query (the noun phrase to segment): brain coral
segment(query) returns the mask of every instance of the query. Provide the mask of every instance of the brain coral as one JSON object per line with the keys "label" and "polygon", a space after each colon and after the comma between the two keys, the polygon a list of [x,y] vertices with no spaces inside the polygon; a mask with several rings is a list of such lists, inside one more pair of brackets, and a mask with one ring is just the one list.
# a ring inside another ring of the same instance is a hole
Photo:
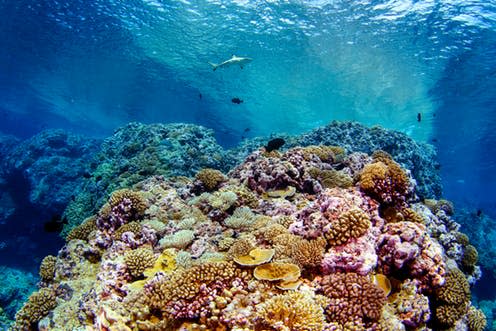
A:
{"label": "brain coral", "polygon": [[55,256],[49,255],[42,260],[40,267],[39,274],[41,279],[46,282],[52,281],[55,275],[55,266],[57,259]]}
{"label": "brain coral", "polygon": [[34,292],[18,313],[17,312],[14,326],[12,327],[12,331],[21,331],[38,330],[36,323],[49,313],[56,305],[56,299],[53,290],[46,288],[41,288],[38,292]]}
{"label": "brain coral", "polygon": [[319,331],[324,329],[325,323],[325,318],[322,307],[311,298],[299,292],[288,292],[290,293],[275,296],[261,304],[257,308],[256,318],[262,327],[268,327],[275,330],[300,331]]}
{"label": "brain coral", "polygon": [[128,251],[124,256],[124,260],[126,264],[128,270],[131,275],[135,278],[142,276],[143,272],[148,268],[153,266],[156,260],[152,250],[147,248],[139,248],[134,250]]}
{"label": "brain coral", "polygon": [[324,295],[331,299],[330,303],[326,308],[326,314],[331,322],[336,322],[343,325],[350,321],[359,320],[363,322],[372,321],[377,321],[380,319],[383,305],[385,304],[386,298],[383,290],[375,286],[370,280],[368,276],[364,276],[354,273],[336,273],[322,277],[318,282],[320,287]]}
{"label": "brain coral", "polygon": [[342,245],[352,238],[357,238],[361,236],[366,232],[370,225],[370,219],[367,214],[358,208],[355,208],[342,213],[337,220],[330,224],[326,230],[325,236],[329,244],[334,246],[337,245]]}

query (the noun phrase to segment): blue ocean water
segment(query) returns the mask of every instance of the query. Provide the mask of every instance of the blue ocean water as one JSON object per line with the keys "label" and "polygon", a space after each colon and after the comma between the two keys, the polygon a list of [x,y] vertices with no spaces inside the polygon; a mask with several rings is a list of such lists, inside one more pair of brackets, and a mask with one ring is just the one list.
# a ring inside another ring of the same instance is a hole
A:
{"label": "blue ocean water", "polygon": [[[100,139],[110,136],[115,129],[133,121],[148,123],[192,122],[213,129],[219,144],[227,148],[235,146],[244,139],[276,133],[300,134],[335,120],[353,120],[369,126],[376,125],[404,132],[416,140],[432,144],[437,150],[444,197],[454,202],[456,208],[496,218],[496,3],[492,1],[425,0],[351,1],[322,0],[282,1],[217,0],[199,1],[132,0],[16,1],[0,0],[0,132],[24,140],[44,130],[55,128]],[[40,230],[31,223],[32,218],[49,219],[52,215],[27,208],[3,228],[4,237],[17,237],[18,243],[29,251],[29,238]],[[37,267],[40,257],[56,250],[61,244],[56,234],[46,233],[46,245],[32,247],[33,260],[7,262],[29,269]],[[213,71],[208,62],[220,63],[234,55],[254,58],[245,68],[233,67]],[[25,190],[18,180],[21,201]],[[244,101],[238,104],[231,102],[234,97]]]}

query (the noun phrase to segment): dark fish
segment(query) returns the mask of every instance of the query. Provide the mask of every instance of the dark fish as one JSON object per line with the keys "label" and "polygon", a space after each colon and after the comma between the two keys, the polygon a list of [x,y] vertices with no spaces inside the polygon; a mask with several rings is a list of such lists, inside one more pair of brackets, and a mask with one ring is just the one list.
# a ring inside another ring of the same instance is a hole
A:
{"label": "dark fish", "polygon": [[90,178],[91,176],[92,175],[88,172],[84,172],[83,175],[84,178]]}
{"label": "dark fish", "polygon": [[482,215],[482,211],[483,210],[479,209],[477,211],[477,217],[480,217]]}
{"label": "dark fish", "polygon": [[271,140],[270,140],[265,148],[267,152],[270,152],[274,150],[278,150],[279,148],[285,144],[285,140],[281,138],[276,138]]}
{"label": "dark fish", "polygon": [[231,99],[232,103],[238,104],[243,103],[243,100],[237,97],[235,97]]}
{"label": "dark fish", "polygon": [[202,95],[203,94],[199,93],[199,99],[202,99]]}
{"label": "dark fish", "polygon": [[67,220],[64,216],[62,219],[60,215],[53,215],[50,221],[44,223],[44,231],[47,232],[57,232],[57,233],[61,232],[64,226],[64,224],[67,224]]}
{"label": "dark fish", "polygon": [[435,138],[434,138],[430,141],[435,142],[439,141]]}
{"label": "dark fish", "polygon": [[249,132],[250,130],[250,128],[246,128],[245,127],[244,132]]}
{"label": "dark fish", "polygon": [[417,116],[417,121],[420,122],[421,122],[421,116],[422,118],[421,113],[418,113]]}

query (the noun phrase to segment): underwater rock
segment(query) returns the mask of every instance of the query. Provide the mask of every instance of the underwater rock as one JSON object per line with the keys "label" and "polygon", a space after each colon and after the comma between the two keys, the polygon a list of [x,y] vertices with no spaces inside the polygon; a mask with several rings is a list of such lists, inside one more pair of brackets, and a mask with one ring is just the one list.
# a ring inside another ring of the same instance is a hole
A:
{"label": "underwater rock", "polygon": [[31,205],[34,210],[41,211],[44,215],[60,214],[74,195],[82,189],[83,183],[83,174],[91,171],[91,162],[99,147],[100,142],[94,139],[69,133],[62,130],[46,130],[15,146],[0,160],[2,164],[2,180],[6,183],[5,192],[10,193],[16,203],[16,209],[22,203],[24,209],[26,204]]}
{"label": "underwater rock", "polygon": [[[379,195],[361,190],[359,186],[324,188],[319,181],[308,174],[309,169],[340,169],[345,172],[357,165],[317,155],[317,150],[298,147],[276,155],[255,152],[226,176],[226,181],[208,193],[198,191],[192,180],[155,176],[138,183],[123,196],[120,189],[111,195],[96,216],[98,225],[82,236],[72,235],[56,257],[54,281],[43,284],[43,291],[56,294],[56,305],[43,310],[38,325],[47,329],[160,330],[261,330],[269,327],[281,330],[404,330],[414,327],[435,328],[443,314],[432,310],[451,302],[442,295],[449,287],[444,287],[447,266],[457,268],[462,262],[449,258],[433,233],[457,229],[456,223],[441,211],[435,215],[426,207],[405,199],[402,207],[413,209],[426,224],[407,220],[389,222],[379,213],[388,203],[374,199]],[[296,189],[290,199],[267,196],[266,190],[290,184]],[[373,280],[376,274],[385,275],[391,283],[388,301],[383,287]],[[467,323],[468,302],[467,308],[450,318],[449,325]],[[469,275],[460,270],[457,281],[464,284],[467,291]],[[250,191],[251,199],[243,200],[236,192]],[[228,204],[217,197],[226,193],[233,198]],[[21,313],[14,326],[19,328],[25,320]],[[481,325],[482,316],[479,311],[473,324]],[[233,226],[233,218],[240,219],[245,226]],[[239,263],[239,257],[257,263]],[[297,311],[287,308],[290,303],[299,307]],[[88,251],[99,257],[89,259]],[[429,306],[429,302],[438,302],[437,306]],[[102,218],[116,222],[101,222]],[[185,234],[188,240],[178,240]]]}

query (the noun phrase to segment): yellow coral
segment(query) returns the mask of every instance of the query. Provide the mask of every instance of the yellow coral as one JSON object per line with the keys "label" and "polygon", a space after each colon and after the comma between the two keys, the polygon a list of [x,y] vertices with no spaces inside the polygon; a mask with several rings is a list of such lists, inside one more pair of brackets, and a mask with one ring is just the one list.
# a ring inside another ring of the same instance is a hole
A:
{"label": "yellow coral", "polygon": [[275,330],[290,331],[319,331],[324,330],[325,322],[325,317],[321,306],[301,292],[290,292],[285,294],[275,296],[257,307],[256,317],[262,327],[267,327]]}
{"label": "yellow coral", "polygon": [[289,256],[301,267],[314,267],[319,266],[321,262],[325,251],[326,243],[325,239],[321,237],[313,240],[300,239],[293,242],[290,248]]}
{"label": "yellow coral", "polygon": [[137,235],[141,233],[142,227],[140,223],[138,222],[132,221],[134,222],[127,223],[118,228],[113,234],[113,238],[117,240],[121,240],[122,239],[122,235],[126,232],[131,232]]}
{"label": "yellow coral", "polygon": [[57,304],[54,292],[49,288],[41,288],[38,292],[34,292],[29,298],[22,308],[17,312],[15,322],[12,328],[12,331],[22,331],[37,330],[38,328],[33,326],[49,313]]}
{"label": "yellow coral", "polygon": [[472,306],[471,306],[467,314],[467,324],[469,328],[470,331],[481,331],[485,330],[487,323],[486,317],[482,311]]}
{"label": "yellow coral", "polygon": [[145,300],[151,308],[166,312],[168,303],[180,300],[194,300],[203,287],[214,283],[223,282],[230,284],[236,278],[246,278],[247,274],[239,269],[232,262],[210,262],[199,265],[196,265],[188,269],[178,270],[168,277],[153,279],[149,281],[145,288]]}
{"label": "yellow coral", "polygon": [[225,176],[218,170],[209,168],[205,168],[201,170],[196,174],[196,179],[200,181],[203,184],[207,191],[212,191],[220,185],[218,184],[220,184],[226,180]]}
{"label": "yellow coral", "polygon": [[285,199],[286,198],[290,198],[294,196],[296,192],[296,188],[292,186],[289,186],[283,189],[272,190],[265,192],[266,196],[270,198],[281,198]]}
{"label": "yellow coral", "polygon": [[269,262],[273,257],[275,252],[274,249],[266,249],[256,248],[251,250],[248,255],[235,256],[234,259],[235,262],[243,266],[257,266]]}
{"label": "yellow coral", "polygon": [[341,147],[337,146],[317,145],[312,145],[302,148],[303,154],[306,160],[309,160],[311,154],[316,155],[321,161],[326,162],[337,162],[343,159],[345,155],[345,150]]}
{"label": "yellow coral", "polygon": [[66,238],[66,241],[75,240],[75,239],[84,240],[88,240],[88,238],[91,232],[97,229],[96,224],[96,216],[92,216],[82,221],[84,222],[71,230],[68,234]]}
{"label": "yellow coral", "polygon": [[42,260],[40,267],[39,273],[40,277],[43,281],[48,282],[53,280],[55,275],[55,266],[57,259],[55,256],[49,255]]}
{"label": "yellow coral", "polygon": [[330,245],[340,245],[345,243],[352,238],[357,238],[363,235],[368,229],[370,225],[370,220],[368,215],[363,211],[357,208],[355,208],[342,213],[339,217],[338,220],[331,224],[331,226],[325,234],[326,239]]}
{"label": "yellow coral", "polygon": [[436,296],[439,303],[435,311],[436,313],[436,318],[439,323],[444,326],[453,326],[467,311],[471,296],[469,284],[463,273],[458,269],[452,269],[446,276],[446,280],[444,286],[436,290]]}
{"label": "yellow coral", "polygon": [[147,248],[139,248],[134,250],[128,251],[124,256],[124,260],[126,264],[127,268],[129,272],[134,278],[138,278],[142,276],[144,271],[148,268],[153,266],[156,260],[156,259],[152,250]]}
{"label": "yellow coral", "polygon": [[387,165],[381,162],[376,162],[369,164],[365,165],[361,173],[360,178],[360,185],[363,190],[368,191],[374,191],[377,181],[385,179],[388,173],[388,169]]}
{"label": "yellow coral", "polygon": [[325,188],[335,188],[333,187],[347,188],[353,185],[353,178],[344,172],[332,169],[328,170],[321,170],[317,168],[310,168],[308,171],[313,178],[318,179]]}
{"label": "yellow coral", "polygon": [[465,248],[462,260],[462,266],[467,269],[470,270],[474,267],[478,260],[478,253],[476,248],[472,245],[467,245]]}
{"label": "yellow coral", "polygon": [[281,280],[290,282],[295,281],[300,277],[301,273],[300,269],[297,265],[289,263],[284,263],[274,262],[257,266],[254,270],[254,275],[256,279],[260,280],[277,281]]}

